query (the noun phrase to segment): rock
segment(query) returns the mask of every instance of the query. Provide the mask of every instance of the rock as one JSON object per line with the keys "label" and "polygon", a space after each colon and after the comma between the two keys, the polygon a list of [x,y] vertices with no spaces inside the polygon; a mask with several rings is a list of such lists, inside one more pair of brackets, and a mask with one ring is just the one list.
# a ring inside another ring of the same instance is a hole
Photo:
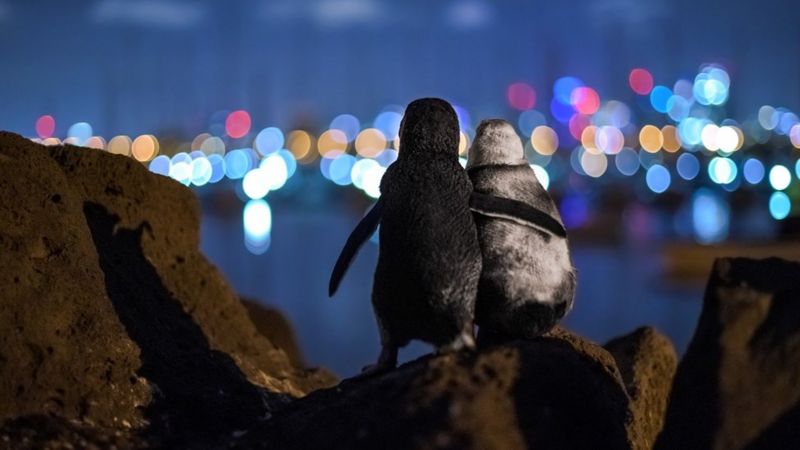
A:
{"label": "rock", "polygon": [[677,369],[663,430],[656,444],[656,449],[694,448],[713,449],[759,449],[800,448],[800,282],[800,263],[773,258],[761,260],[738,258],[726,258],[715,261],[707,287],[702,311],[696,331],[684,357]]}
{"label": "rock", "polygon": [[170,179],[152,174],[133,159],[74,146],[44,147],[11,133],[0,132],[0,285],[3,299],[0,305],[0,420],[26,415],[49,414],[112,428],[128,423],[133,428],[168,437],[216,435],[225,430],[247,428],[270,413],[279,404],[335,381],[326,371],[306,371],[292,365],[285,353],[259,334],[241,303],[216,270],[198,251],[198,204],[191,191]]}
{"label": "rock", "polygon": [[677,364],[677,354],[670,340],[651,327],[642,327],[627,335],[612,340],[604,346],[614,357],[631,400],[628,406],[633,419],[628,426],[629,439],[635,450],[648,450],[652,448],[655,440],[662,428],[670,391]]}
{"label": "rock", "polygon": [[245,307],[251,320],[259,333],[266,337],[274,346],[283,350],[286,354],[292,364],[296,367],[307,367],[305,362],[292,326],[282,313],[276,309],[255,300],[241,298],[241,302]]}
{"label": "rock", "polygon": [[32,151],[26,140],[3,136],[0,153],[0,268],[1,299],[0,304],[0,420],[18,415],[41,413],[55,414],[70,418],[84,417],[114,425],[124,420],[142,424],[139,406],[148,404],[151,399],[150,388],[134,371],[139,364],[139,349],[127,335],[106,293],[103,273],[97,263],[98,257],[82,211],[83,201],[74,191],[60,168],[39,147]]}
{"label": "rock", "polygon": [[628,399],[619,373],[610,354],[602,348],[574,335],[559,330],[549,336],[530,341],[521,341],[472,353],[463,353],[424,357],[381,376],[347,380],[335,388],[321,390],[296,401],[279,411],[263,429],[254,430],[236,441],[237,446],[286,449],[315,448],[344,449],[521,449],[526,448],[593,449],[629,449],[625,426],[628,420]]}

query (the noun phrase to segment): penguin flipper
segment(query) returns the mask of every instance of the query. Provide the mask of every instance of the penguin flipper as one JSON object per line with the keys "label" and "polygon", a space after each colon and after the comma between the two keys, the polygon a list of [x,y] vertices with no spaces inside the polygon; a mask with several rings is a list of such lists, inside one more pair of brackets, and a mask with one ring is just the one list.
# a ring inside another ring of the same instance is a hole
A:
{"label": "penguin flipper", "polygon": [[470,207],[473,212],[487,216],[507,219],[528,226],[535,228],[542,228],[555,235],[564,238],[567,236],[566,230],[560,222],[547,213],[526,203],[511,199],[489,195],[478,192],[473,192],[470,199]]}
{"label": "penguin flipper", "polygon": [[351,262],[363,244],[370,238],[377,228],[380,222],[383,203],[382,198],[378,200],[358,224],[348,238],[336,262],[330,277],[328,293],[330,297],[334,295]]}

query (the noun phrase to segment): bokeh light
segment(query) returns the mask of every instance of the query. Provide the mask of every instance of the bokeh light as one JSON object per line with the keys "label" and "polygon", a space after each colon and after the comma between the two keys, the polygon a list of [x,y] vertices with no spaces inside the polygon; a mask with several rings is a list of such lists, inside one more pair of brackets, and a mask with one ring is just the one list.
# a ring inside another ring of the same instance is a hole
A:
{"label": "bokeh light", "polygon": [[360,120],[351,114],[340,114],[333,119],[330,124],[329,129],[341,130],[346,137],[347,142],[352,142],[357,136],[361,128]]}
{"label": "bokeh light", "polygon": [[230,113],[225,120],[225,130],[228,136],[235,139],[241,138],[249,133],[251,125],[251,118],[248,112],[244,110],[238,110]]}
{"label": "bokeh light", "polygon": [[558,147],[559,143],[558,135],[556,133],[553,129],[545,125],[539,126],[534,129],[531,135],[531,143],[534,149],[539,153],[543,155],[550,155],[554,154]]}
{"label": "bokeh light", "polygon": [[310,154],[313,143],[311,135],[307,132],[302,130],[294,130],[288,134],[286,141],[287,148],[294,156],[299,161],[304,161]]}
{"label": "bokeh light", "polygon": [[151,172],[157,174],[165,176],[169,176],[170,172],[171,165],[171,161],[169,157],[165,155],[159,155],[150,161],[148,168]]}
{"label": "bokeh light", "polygon": [[624,175],[631,176],[637,172],[640,166],[639,161],[639,157],[636,151],[630,148],[624,147],[619,153],[615,155],[615,165],[618,171]]}
{"label": "bokeh light", "polygon": [[738,174],[738,170],[736,164],[731,159],[722,157],[713,157],[709,163],[708,168],[708,174],[712,181],[718,184],[729,184],[733,182]]}
{"label": "bokeh light", "polygon": [[144,162],[149,161],[157,155],[159,151],[159,143],[156,137],[152,135],[140,135],[131,143],[131,154],[137,161]]}
{"label": "bokeh light", "polygon": [[242,183],[242,188],[245,194],[251,199],[260,199],[266,196],[270,190],[269,185],[270,182],[269,175],[266,170],[259,168],[251,170],[245,174]]}
{"label": "bokeh light", "polygon": [[522,111],[528,110],[534,108],[536,103],[536,93],[533,87],[523,82],[519,82],[509,85],[507,91],[507,99],[510,106],[515,109]]}
{"label": "bokeh light", "polygon": [[701,188],[692,195],[692,219],[695,236],[699,243],[708,244],[718,242],[724,240],[728,235],[730,219],[730,209],[726,202],[720,197],[708,189]]}
{"label": "bokeh light", "polygon": [[576,111],[582,114],[589,115],[593,114],[598,111],[600,104],[600,99],[598,94],[594,89],[587,87],[578,87],[573,90],[570,97],[570,102],[574,107]]}
{"label": "bokeh light", "polygon": [[329,152],[343,152],[346,150],[348,142],[347,137],[343,131],[336,129],[329,129],[321,134],[317,142],[318,152],[321,156],[326,157]]}
{"label": "bokeh light", "polygon": [[248,201],[243,210],[243,223],[246,247],[252,254],[262,254],[267,251],[270,243],[272,224],[272,213],[269,204],[262,199]]}
{"label": "bokeh light", "polygon": [[224,159],[225,163],[225,172],[228,178],[233,179],[239,179],[245,176],[245,175],[252,167],[251,159],[245,150],[241,149],[235,149],[225,155]]}
{"label": "bokeh light", "polygon": [[45,139],[50,137],[54,134],[56,125],[54,117],[50,115],[42,115],[36,120],[35,127],[37,135],[42,139]]}
{"label": "bokeh light", "polygon": [[667,104],[672,96],[672,93],[670,89],[664,86],[659,85],[659,86],[654,87],[650,93],[650,102],[653,109],[661,113],[667,113],[669,109]]}
{"label": "bokeh light", "polygon": [[374,157],[384,150],[387,146],[387,140],[381,131],[375,128],[367,128],[359,133],[355,142],[355,148],[357,153],[363,157]]}
{"label": "bokeh light", "polygon": [[791,211],[791,201],[787,194],[783,192],[773,192],[770,197],[769,202],[769,210],[772,217],[777,220],[785,219]]}
{"label": "bokeh light", "polygon": [[93,134],[93,130],[90,124],[86,122],[79,122],[72,125],[69,129],[67,135],[75,141],[75,145],[82,146]]}
{"label": "bokeh light", "polygon": [[520,113],[517,124],[520,132],[523,136],[530,136],[535,128],[539,126],[546,125],[546,118],[541,112],[531,109]]}
{"label": "bokeh light", "polygon": [[654,87],[654,80],[652,75],[648,70],[641,68],[634,68],[629,75],[629,85],[634,92],[639,95],[648,95]]}
{"label": "bokeh light", "polygon": [[254,148],[260,155],[265,156],[278,151],[283,147],[285,142],[283,133],[279,128],[273,127],[268,127],[260,131],[257,135],[254,142]]}
{"label": "bokeh light", "polygon": [[657,152],[663,147],[663,137],[660,129],[652,125],[646,125],[640,130],[639,137],[639,141],[642,148],[648,152],[653,153]]}
{"label": "bokeh light", "polygon": [[646,184],[650,190],[656,193],[663,193],[669,188],[671,181],[671,177],[667,168],[659,164],[654,164],[646,171]]}
{"label": "bokeh light", "polygon": [[743,166],[743,174],[746,181],[751,184],[756,184],[760,183],[763,179],[765,174],[765,168],[762,162],[755,158],[751,158],[746,160]]}
{"label": "bokeh light", "polygon": [[661,130],[663,141],[663,149],[669,152],[674,153],[680,150],[682,144],[681,143],[677,128],[671,125],[665,125]]}
{"label": "bokeh light", "polygon": [[683,153],[677,158],[676,167],[677,171],[680,177],[687,181],[692,180],[699,174],[700,168],[700,163],[696,156],[690,153]]}
{"label": "bokeh light", "polygon": [[549,189],[550,179],[549,175],[544,167],[535,164],[531,164],[530,166],[534,173],[536,178],[545,190]]}
{"label": "bokeh light", "polygon": [[132,141],[129,136],[119,135],[114,137],[108,142],[107,146],[107,150],[109,153],[127,156],[131,154]]}
{"label": "bokeh light", "polygon": [[389,110],[391,111],[382,111],[375,119],[373,126],[382,132],[387,139],[388,140],[393,140],[397,138],[399,133],[399,129],[403,115],[398,112]]}
{"label": "bokeh light", "polygon": [[769,174],[769,181],[772,188],[779,191],[787,189],[791,182],[792,177],[790,172],[788,168],[782,165],[776,165],[771,168]]}

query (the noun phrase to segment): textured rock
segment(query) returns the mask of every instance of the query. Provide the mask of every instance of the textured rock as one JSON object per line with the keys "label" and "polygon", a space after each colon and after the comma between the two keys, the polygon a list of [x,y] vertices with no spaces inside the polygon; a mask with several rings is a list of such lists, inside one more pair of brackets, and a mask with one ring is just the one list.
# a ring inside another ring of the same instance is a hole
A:
{"label": "textured rock", "polygon": [[574,335],[559,330],[547,337],[486,349],[476,353],[464,353],[421,358],[385,375],[362,379],[347,380],[337,387],[316,392],[275,413],[275,418],[263,429],[249,433],[237,441],[241,447],[350,449],[359,448],[412,449],[446,448],[451,449],[591,448],[598,449],[629,449],[626,432],[628,398],[613,359],[604,349]]}
{"label": "textured rock", "polygon": [[266,337],[271,343],[285,352],[292,364],[296,367],[305,367],[306,365],[295,334],[291,325],[284,315],[278,310],[255,300],[241,298],[242,303],[245,307],[251,320],[259,333]]}
{"label": "textured rock", "polygon": [[189,433],[202,436],[253,425],[290,396],[301,396],[311,390],[335,382],[325,371],[306,371],[293,367],[285,353],[259,334],[237,297],[198,250],[198,204],[191,191],[169,179],[149,173],[141,164],[127,158],[80,147],[43,147],[16,135],[0,132],[0,285],[2,289],[0,320],[0,419],[43,413],[114,427],[124,424],[168,437]]}
{"label": "textured rock", "polygon": [[677,364],[677,355],[670,340],[651,327],[642,327],[629,334],[612,340],[604,346],[614,357],[631,400],[628,406],[633,419],[628,426],[629,439],[634,450],[648,450],[652,448],[655,440],[662,428],[670,391]]}
{"label": "textured rock", "polygon": [[774,258],[759,260],[735,258],[716,260],[707,286],[703,308],[695,334],[677,370],[663,431],[656,444],[656,449],[694,448],[715,449],[759,449],[800,448],[800,281],[800,264]]}

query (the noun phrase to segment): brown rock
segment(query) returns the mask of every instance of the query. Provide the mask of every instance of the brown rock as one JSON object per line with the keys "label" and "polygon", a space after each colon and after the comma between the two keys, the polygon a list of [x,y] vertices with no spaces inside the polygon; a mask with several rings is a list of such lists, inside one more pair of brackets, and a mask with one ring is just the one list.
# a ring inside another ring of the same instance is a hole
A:
{"label": "brown rock", "polygon": [[190,190],[165,177],[154,175],[132,159],[99,151],[69,146],[46,148],[14,134],[0,132],[0,250],[2,301],[0,309],[0,419],[43,412],[115,427],[124,422],[135,428],[146,425],[168,437],[190,432],[201,435],[250,426],[289,396],[300,396],[317,387],[329,385],[335,380],[325,372],[304,371],[293,366],[284,352],[258,333],[240,302],[216,270],[198,251],[198,204]]}
{"label": "brown rock", "polygon": [[384,375],[361,379],[347,380],[337,387],[319,391],[297,401],[276,413],[274,418],[264,429],[252,431],[236,442],[241,447],[357,449],[520,449],[525,448],[592,449],[629,449],[626,432],[628,398],[612,357],[602,348],[574,335],[559,330],[556,335],[482,350],[476,353],[463,353],[421,358]]}
{"label": "brown rock", "polygon": [[726,259],[715,261],[706,291],[703,308],[695,334],[677,370],[664,427],[656,445],[657,449],[695,448],[712,449],[759,449],[800,448],[800,281],[800,264],[775,258],[756,260],[741,258]]}
{"label": "brown rock", "polygon": [[629,334],[612,340],[604,346],[614,357],[631,400],[629,404],[632,420],[628,427],[629,440],[635,450],[647,450],[652,448],[657,436],[662,428],[670,391],[677,364],[677,355],[673,346],[669,339],[651,327],[642,327]]}
{"label": "brown rock", "polygon": [[282,313],[276,309],[255,300],[241,298],[241,302],[245,307],[251,320],[259,333],[266,337],[274,346],[284,351],[292,364],[297,368],[307,367],[298,344],[296,336],[290,323]]}
{"label": "brown rock", "polygon": [[82,211],[83,203],[58,166],[43,150],[28,145],[28,141],[4,134],[0,146],[0,289],[0,420],[24,414],[42,413],[55,414],[70,418],[85,418],[113,425],[125,421],[140,425],[142,418],[138,407],[151,402],[150,387],[135,373],[139,363],[139,349],[126,333],[106,292],[103,273],[97,263],[98,257]]}

